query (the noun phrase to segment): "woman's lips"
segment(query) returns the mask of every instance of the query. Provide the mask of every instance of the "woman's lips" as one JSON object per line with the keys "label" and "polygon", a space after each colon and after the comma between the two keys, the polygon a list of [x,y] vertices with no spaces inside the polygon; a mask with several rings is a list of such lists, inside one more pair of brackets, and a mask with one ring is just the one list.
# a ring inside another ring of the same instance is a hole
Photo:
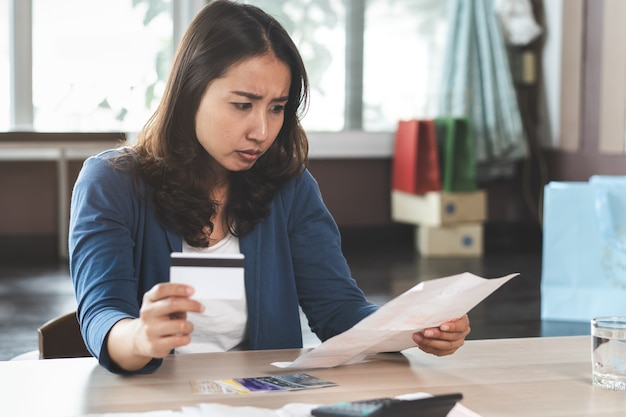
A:
{"label": "woman's lips", "polygon": [[260,151],[252,150],[247,150],[245,151],[238,151],[237,153],[242,160],[248,162],[252,162],[256,161],[261,154],[261,152]]}

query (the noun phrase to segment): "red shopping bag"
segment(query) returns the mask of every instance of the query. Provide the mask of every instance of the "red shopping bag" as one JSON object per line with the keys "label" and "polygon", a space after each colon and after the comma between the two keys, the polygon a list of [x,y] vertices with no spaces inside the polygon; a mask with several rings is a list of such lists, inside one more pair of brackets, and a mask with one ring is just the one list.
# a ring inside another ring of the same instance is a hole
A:
{"label": "red shopping bag", "polygon": [[441,191],[440,172],[435,125],[434,120],[409,120],[407,121],[399,121],[395,137],[392,165],[392,190],[421,195],[431,191]]}

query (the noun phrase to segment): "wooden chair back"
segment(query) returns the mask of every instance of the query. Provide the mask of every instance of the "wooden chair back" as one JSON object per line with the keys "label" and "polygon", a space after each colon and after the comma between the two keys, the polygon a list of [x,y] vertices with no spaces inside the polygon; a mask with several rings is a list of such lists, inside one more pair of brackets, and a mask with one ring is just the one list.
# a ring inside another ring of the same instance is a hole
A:
{"label": "wooden chair back", "polygon": [[50,320],[38,328],[39,352],[39,359],[45,359],[79,357],[87,357],[91,356],[83,340],[75,311],[62,315]]}

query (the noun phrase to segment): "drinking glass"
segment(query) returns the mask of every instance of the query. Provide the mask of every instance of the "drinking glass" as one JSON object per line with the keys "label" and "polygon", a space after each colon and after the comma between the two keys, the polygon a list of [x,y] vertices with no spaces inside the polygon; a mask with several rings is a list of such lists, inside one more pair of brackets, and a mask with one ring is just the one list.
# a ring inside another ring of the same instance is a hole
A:
{"label": "drinking glass", "polygon": [[626,390],[626,317],[620,316],[606,316],[593,318],[591,322],[592,356],[592,385],[614,390]]}

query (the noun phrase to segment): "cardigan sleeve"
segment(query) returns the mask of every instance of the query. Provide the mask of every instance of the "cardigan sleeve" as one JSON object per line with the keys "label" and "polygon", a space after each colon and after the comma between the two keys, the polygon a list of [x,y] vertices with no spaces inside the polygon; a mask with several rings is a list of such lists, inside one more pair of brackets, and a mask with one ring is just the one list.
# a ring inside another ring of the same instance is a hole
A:
{"label": "cardigan sleeve", "polygon": [[305,170],[299,180],[294,183],[293,201],[289,221],[289,236],[300,304],[308,319],[310,327],[318,336],[323,341],[346,330],[376,310],[377,306],[367,301],[363,293],[351,276],[351,272],[342,251],[340,233],[334,220],[324,203],[317,183],[308,170]]}
{"label": "cardigan sleeve", "polygon": [[[140,210],[140,199],[135,188],[131,171],[112,166],[108,158],[115,154],[110,151],[88,159],[85,163],[76,182],[72,193],[69,238],[70,271],[78,304],[78,316],[84,340],[89,350],[99,361],[101,365],[112,372],[125,373],[112,362],[106,348],[106,338],[112,326],[121,319],[138,317],[140,304],[138,292],[139,280],[134,265],[135,237],[141,225],[138,214]],[[160,364],[160,360],[154,360],[140,372],[151,372]]]}

